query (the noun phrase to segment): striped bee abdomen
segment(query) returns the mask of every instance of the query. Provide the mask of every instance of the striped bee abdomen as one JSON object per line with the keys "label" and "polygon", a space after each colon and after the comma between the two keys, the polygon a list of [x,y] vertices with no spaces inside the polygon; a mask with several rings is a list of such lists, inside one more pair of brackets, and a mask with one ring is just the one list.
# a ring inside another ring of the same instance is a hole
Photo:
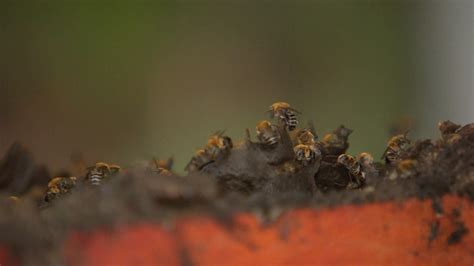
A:
{"label": "striped bee abdomen", "polygon": [[285,123],[289,131],[295,130],[298,124],[298,121],[296,115],[293,111],[289,110],[288,110],[286,114],[285,121]]}
{"label": "striped bee abdomen", "polygon": [[277,144],[278,140],[278,137],[276,136],[262,136],[260,139],[260,141],[266,145],[272,146],[276,144]]}

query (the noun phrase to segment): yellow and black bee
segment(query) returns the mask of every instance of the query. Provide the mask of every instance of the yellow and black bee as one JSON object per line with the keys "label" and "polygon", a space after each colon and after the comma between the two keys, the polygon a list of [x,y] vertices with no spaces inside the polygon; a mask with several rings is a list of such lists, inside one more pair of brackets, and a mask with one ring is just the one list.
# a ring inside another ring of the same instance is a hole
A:
{"label": "yellow and black bee", "polygon": [[313,134],[311,130],[307,129],[301,129],[296,135],[296,144],[300,144],[312,146],[315,146],[316,144],[317,137]]}
{"label": "yellow and black bee", "polygon": [[256,127],[256,131],[258,140],[263,144],[270,146],[274,146],[278,143],[280,139],[280,135],[277,128],[268,121],[266,120],[262,120],[264,121],[259,122]]}
{"label": "yellow and black bee", "polygon": [[224,131],[219,131],[211,136],[208,140],[206,147],[203,149],[198,150],[186,167],[185,170],[189,172],[198,171],[204,168],[205,166],[210,164],[221,158],[223,158],[228,155],[233,147],[233,143],[230,137],[223,135]]}
{"label": "yellow and black bee", "polygon": [[120,172],[121,171],[121,167],[117,165],[109,165],[105,163],[101,162],[97,162],[94,166],[89,167],[85,179],[86,183],[96,186],[101,184],[103,180]]}
{"label": "yellow and black bee", "polygon": [[224,155],[227,155],[233,147],[233,143],[230,137],[226,136],[223,135],[224,131],[219,131],[212,135],[208,140],[208,142],[205,148],[206,153],[210,155],[213,161],[214,160],[218,158],[219,158]]}
{"label": "yellow and black bee", "polygon": [[321,157],[321,152],[313,146],[301,144],[299,144],[294,147],[295,159],[297,162],[304,166],[311,164]]}
{"label": "yellow and black bee", "polygon": [[76,186],[76,177],[55,177],[49,181],[47,190],[45,194],[44,200],[47,202],[51,202],[51,201],[68,193]]}
{"label": "yellow and black bee", "polygon": [[201,170],[203,167],[212,162],[212,159],[210,155],[206,153],[207,152],[203,149],[199,149],[191,159],[191,160],[184,169],[189,172],[193,172]]}
{"label": "yellow and black bee", "polygon": [[403,153],[406,151],[410,143],[410,141],[406,136],[406,134],[401,134],[393,137],[388,141],[386,150],[385,151],[382,156],[382,159],[384,159],[386,164],[394,164],[400,161],[402,158]]}
{"label": "yellow and black bee", "polygon": [[300,112],[292,108],[291,108],[289,104],[285,102],[277,102],[273,104],[271,104],[269,112],[271,113],[271,117],[273,118],[277,118],[280,122],[280,123],[284,124],[286,128],[290,131],[294,130],[297,126],[298,125],[298,121],[296,115],[301,113]]}
{"label": "yellow and black bee", "polygon": [[375,171],[374,162],[373,157],[368,153],[364,153],[359,154],[355,159],[353,156],[346,154],[342,154],[337,158],[337,163],[345,167],[349,172],[351,179],[351,183],[349,183],[348,188],[358,188],[364,185],[369,174],[370,173]]}
{"label": "yellow and black bee", "polygon": [[344,154],[347,150],[349,146],[348,139],[349,135],[354,131],[342,125],[332,132],[324,135],[322,142],[324,149],[327,154],[325,155],[338,156]]}
{"label": "yellow and black bee", "polygon": [[150,165],[151,163],[150,167],[152,172],[157,174],[167,176],[171,176],[172,174],[171,170],[174,162],[173,158],[169,158],[168,160],[159,160],[155,158],[151,161]]}

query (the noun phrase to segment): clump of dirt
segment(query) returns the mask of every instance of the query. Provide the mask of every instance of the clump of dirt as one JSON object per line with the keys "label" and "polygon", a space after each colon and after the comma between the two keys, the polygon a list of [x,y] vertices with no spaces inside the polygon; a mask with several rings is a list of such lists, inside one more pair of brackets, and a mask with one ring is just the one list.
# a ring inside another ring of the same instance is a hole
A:
{"label": "clump of dirt", "polygon": [[[0,187],[4,199],[13,194],[21,198],[5,200],[0,206],[0,243],[4,243],[13,248],[26,264],[60,264],[59,245],[68,231],[75,229],[86,229],[105,225],[111,227],[120,224],[146,220],[165,222],[183,215],[212,215],[228,226],[233,225],[229,217],[236,212],[253,212],[264,222],[270,222],[282,212],[295,207],[317,207],[391,200],[402,200],[409,197],[432,198],[437,212],[443,213],[442,207],[435,204],[443,194],[452,193],[474,199],[474,123],[459,128],[443,139],[416,141],[399,155],[399,162],[392,164],[373,163],[374,170],[363,176],[363,184],[357,187],[351,186],[353,172],[339,163],[335,154],[330,154],[318,140],[314,147],[321,147],[320,153],[310,153],[314,158],[308,163],[303,164],[295,158],[295,141],[283,126],[278,128],[279,140],[275,147],[252,141],[249,137],[233,146],[222,156],[213,158],[199,170],[184,177],[172,174],[171,169],[156,171],[143,167],[125,170],[96,186],[78,180],[77,186],[69,193],[60,197],[49,203],[43,201],[39,203],[27,192],[41,184],[45,193],[49,177],[44,169],[34,163],[31,155],[18,144],[14,144],[0,165]],[[461,220],[446,242],[453,245],[468,232]],[[437,225],[433,223],[431,230],[433,240],[437,235]],[[342,140],[342,145],[346,148],[347,138]]]}

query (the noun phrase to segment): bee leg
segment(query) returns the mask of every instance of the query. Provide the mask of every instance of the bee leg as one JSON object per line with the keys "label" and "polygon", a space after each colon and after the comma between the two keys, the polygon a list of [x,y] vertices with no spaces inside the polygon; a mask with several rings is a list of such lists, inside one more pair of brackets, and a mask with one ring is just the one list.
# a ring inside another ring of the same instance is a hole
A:
{"label": "bee leg", "polygon": [[205,163],[198,168],[199,171],[203,169],[207,166],[215,162],[216,161],[212,160],[210,161],[209,161]]}

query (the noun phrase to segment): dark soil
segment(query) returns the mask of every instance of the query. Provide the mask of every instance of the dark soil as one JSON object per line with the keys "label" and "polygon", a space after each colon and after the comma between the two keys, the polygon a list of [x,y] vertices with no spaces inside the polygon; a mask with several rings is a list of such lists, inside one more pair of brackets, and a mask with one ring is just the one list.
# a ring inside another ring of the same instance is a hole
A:
{"label": "dark soil", "polygon": [[[455,141],[439,140],[416,141],[403,155],[403,159],[416,161],[416,167],[411,169],[401,169],[396,165],[375,164],[377,171],[368,175],[364,186],[357,189],[346,189],[351,179],[348,170],[336,163],[333,157],[327,156],[307,166],[302,166],[294,163],[293,144],[290,136],[283,130],[281,140],[276,147],[271,149],[248,139],[236,144],[229,154],[207,165],[200,171],[184,177],[159,175],[141,168],[128,169],[97,187],[92,187],[80,182],[72,192],[50,203],[45,203],[37,191],[45,191],[49,175],[45,167],[36,165],[30,153],[19,144],[14,144],[0,164],[0,188],[4,202],[0,206],[0,243],[10,244],[26,264],[60,264],[59,244],[67,232],[73,229],[86,229],[104,225],[110,226],[144,220],[155,221],[167,221],[183,215],[212,215],[227,226],[232,226],[230,216],[237,212],[252,212],[261,218],[262,222],[270,222],[285,210],[305,206],[314,208],[347,204],[360,204],[377,201],[401,200],[411,197],[433,199],[433,208],[437,214],[443,214],[443,208],[439,202],[440,196],[450,193],[474,199],[474,124],[469,124],[456,131],[459,136]],[[456,219],[456,228],[446,241],[450,244],[456,244],[468,232],[462,221]],[[430,241],[437,237],[439,224],[431,224]],[[10,194],[19,196],[19,200],[9,199]]]}

